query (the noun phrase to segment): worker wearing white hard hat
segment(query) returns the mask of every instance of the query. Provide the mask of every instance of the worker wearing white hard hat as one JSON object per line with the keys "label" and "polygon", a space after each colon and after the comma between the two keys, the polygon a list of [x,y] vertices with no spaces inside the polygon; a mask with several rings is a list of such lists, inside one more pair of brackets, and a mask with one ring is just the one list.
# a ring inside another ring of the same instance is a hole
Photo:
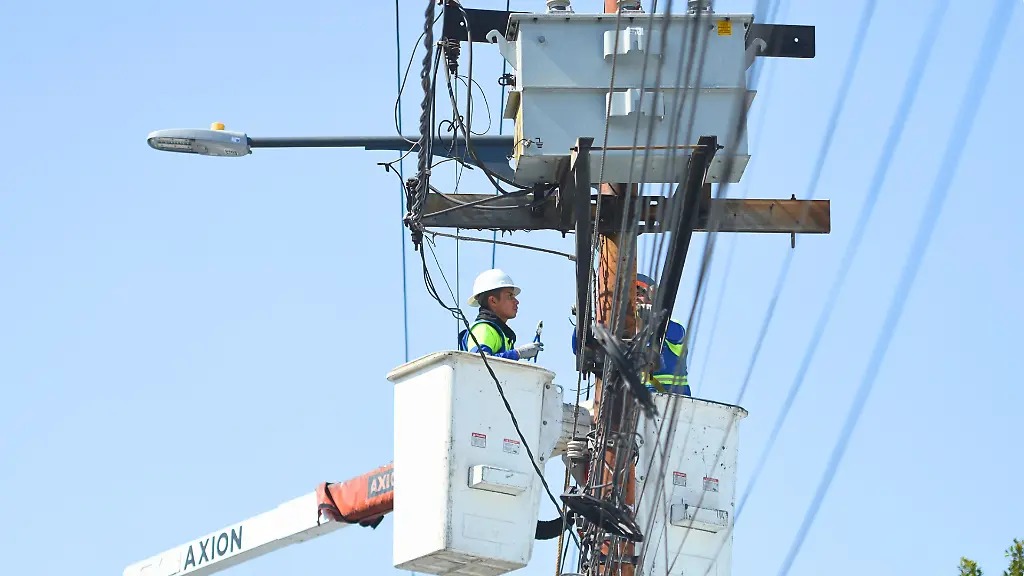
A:
{"label": "worker wearing white hard hat", "polygon": [[532,342],[518,348],[515,347],[516,333],[508,326],[507,321],[517,316],[519,303],[517,297],[522,289],[514,283],[510,276],[500,269],[491,269],[483,272],[475,279],[470,297],[467,302],[470,306],[480,308],[478,316],[468,330],[462,330],[459,334],[459,349],[474,352],[483,352],[489,355],[515,360],[533,358],[544,348],[541,342]]}

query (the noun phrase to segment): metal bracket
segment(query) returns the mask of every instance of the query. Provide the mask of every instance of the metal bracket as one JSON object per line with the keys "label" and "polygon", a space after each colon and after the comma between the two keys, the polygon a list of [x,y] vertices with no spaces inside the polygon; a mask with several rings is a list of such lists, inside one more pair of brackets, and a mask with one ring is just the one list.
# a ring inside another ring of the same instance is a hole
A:
{"label": "metal bracket", "polygon": [[651,340],[659,350],[666,330],[669,318],[673,309],[691,239],[701,207],[703,193],[710,189],[705,180],[710,166],[718,149],[718,140],[716,136],[701,136],[698,141],[698,148],[690,155],[688,168],[684,183],[676,190],[675,197],[680,199],[681,211],[677,226],[673,229],[665,266],[660,277],[655,303],[655,312],[666,314],[658,323]]}
{"label": "metal bracket", "polygon": [[[486,34],[492,30],[497,30],[503,34],[507,33],[510,18],[512,14],[528,12],[495,10],[474,9],[462,7],[457,0],[445,0],[444,18],[442,36],[444,40],[467,41],[469,37],[467,30],[472,33],[473,42],[487,43]],[[802,58],[815,58],[815,27],[806,25],[760,24],[754,23],[749,26],[746,32],[746,47],[750,46],[754,39],[759,38],[766,42],[767,47],[757,55],[761,57]]]}
{"label": "metal bracket", "polygon": [[801,58],[815,58],[815,26],[771,24],[751,24],[746,33],[746,45],[747,49],[757,37],[766,42],[767,47],[756,55],[761,57]]}
{"label": "metal bracket", "polygon": [[[503,36],[506,32],[511,14],[516,13],[526,13],[521,11],[486,10],[461,7],[456,0],[446,0],[442,33],[443,39],[448,40],[467,41],[471,32],[473,42],[489,43],[485,35],[492,30],[498,30]],[[466,25],[468,21],[468,33]]]}
{"label": "metal bracket", "polygon": [[564,222],[571,219],[575,226],[576,254],[576,301],[577,319],[576,334],[578,346],[577,361],[577,369],[583,371],[585,363],[585,354],[582,345],[590,320],[587,314],[590,277],[592,266],[591,238],[590,151],[595,138],[583,137],[577,139],[575,147],[571,152],[569,166],[558,192]]}

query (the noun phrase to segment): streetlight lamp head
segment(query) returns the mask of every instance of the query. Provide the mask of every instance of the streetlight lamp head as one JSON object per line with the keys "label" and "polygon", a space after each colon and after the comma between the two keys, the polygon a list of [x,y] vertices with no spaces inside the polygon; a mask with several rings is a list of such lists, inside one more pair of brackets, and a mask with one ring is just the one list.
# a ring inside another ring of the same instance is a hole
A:
{"label": "streetlight lamp head", "polygon": [[[212,130],[190,129],[169,129],[153,131],[147,137],[148,144],[156,150],[172,152],[201,154],[202,155],[235,157],[249,155],[251,150],[246,133],[228,131],[221,129]],[[214,125],[219,128],[224,125]]]}

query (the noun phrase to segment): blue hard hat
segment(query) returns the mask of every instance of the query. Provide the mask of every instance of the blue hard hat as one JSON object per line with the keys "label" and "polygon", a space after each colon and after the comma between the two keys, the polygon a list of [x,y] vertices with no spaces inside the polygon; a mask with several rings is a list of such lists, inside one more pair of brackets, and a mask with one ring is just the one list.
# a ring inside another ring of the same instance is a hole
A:
{"label": "blue hard hat", "polygon": [[636,279],[638,285],[642,285],[643,287],[648,288],[655,286],[654,280],[645,274],[637,273]]}

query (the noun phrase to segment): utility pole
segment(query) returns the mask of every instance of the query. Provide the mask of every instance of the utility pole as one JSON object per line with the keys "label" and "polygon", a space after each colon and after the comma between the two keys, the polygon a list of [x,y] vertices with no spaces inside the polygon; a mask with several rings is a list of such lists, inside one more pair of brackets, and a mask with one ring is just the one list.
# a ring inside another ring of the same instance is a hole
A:
{"label": "utility pole", "polygon": [[[630,230],[601,232],[598,225],[599,263],[595,301],[595,320],[615,336],[624,339],[632,338],[636,332],[636,238],[627,238]],[[623,476],[616,479],[620,450],[628,450],[628,442],[633,442],[632,435],[621,435],[622,415],[629,404],[626,391],[603,387],[601,375],[595,375],[593,412],[595,423],[604,418],[608,424],[604,436],[598,433],[598,440],[603,442],[595,449],[602,453],[597,460],[601,465],[598,485],[602,487],[597,497],[604,501],[619,486],[624,489],[621,505],[631,510],[635,503],[635,468],[631,458],[627,461]],[[591,572],[603,576],[634,576],[635,566],[630,559],[634,557],[635,545],[623,538],[620,551],[601,545],[606,564]],[[600,183],[600,195],[614,198],[613,204],[629,210],[630,200],[639,194],[639,185],[626,183]],[[604,0],[604,13],[617,14],[621,8],[619,0]],[[621,276],[626,276],[626,289],[618,296],[625,300],[616,306],[614,295]],[[625,312],[615,327],[616,308]],[[621,564],[615,563],[615,558],[623,559]]]}
{"label": "utility pole", "polygon": [[[440,228],[514,231],[549,230],[575,234],[577,371],[595,375],[592,411],[565,403],[550,371],[523,363],[487,364],[490,378],[475,367],[453,376],[476,357],[465,352],[432,354],[394,369],[387,377],[397,385],[395,462],[340,484],[321,482],[316,490],[243,522],[233,524],[125,568],[125,576],[160,574],[205,576],[277,549],[355,524],[374,528],[396,508],[394,567],[429,574],[469,573],[500,576],[527,565],[535,538],[546,538],[550,522],[537,522],[542,486],[558,506],[544,479],[543,466],[563,454],[577,483],[560,497],[567,517],[571,513],[582,544],[579,570],[589,576],[631,576],[663,569],[653,560],[661,549],[675,556],[663,574],[730,574],[736,469],[736,418],[747,415],[743,408],[698,398],[685,398],[686,412],[668,416],[641,382],[664,338],[694,231],[790,235],[831,233],[828,200],[712,198],[711,183],[738,182],[749,159],[746,142],[722,110],[754,97],[742,79],[755,58],[814,58],[814,27],[754,23],[752,14],[712,14],[706,0],[687,0],[689,15],[649,15],[650,27],[640,20],[640,0],[606,0],[601,14],[575,14],[568,0],[548,0],[546,15],[465,8],[456,0],[445,0],[442,42],[453,73],[462,41],[494,45],[514,71],[498,79],[511,89],[501,117],[516,121],[515,137],[472,136],[467,126],[447,140],[430,137],[432,35],[425,36],[420,172],[408,185],[416,194],[406,221],[416,236]],[[154,149],[217,156],[245,156],[254,148],[359,146],[376,150],[403,148],[414,140],[406,137],[254,138],[219,127],[213,129],[156,131],[147,140]],[[505,194],[446,194],[426,186],[430,156],[445,156],[485,170],[493,185],[501,178],[519,189]],[[698,55],[680,42],[681,32],[695,26],[711,38],[700,52],[712,77],[648,83],[636,78],[640,63],[652,56],[665,65]],[[640,234],[668,234],[655,305],[648,319],[638,319],[636,300],[637,241]],[[666,440],[660,455],[658,419],[686,429],[699,450]],[[407,417],[440,398],[433,423],[409,425]],[[666,495],[660,519],[655,496],[637,499],[637,480]],[[673,194],[640,196],[640,183],[674,184]],[[619,71],[626,74],[607,94],[607,71],[621,57]],[[689,98],[692,109],[685,133],[677,123]],[[516,381],[517,392],[507,400],[500,380]],[[704,451],[723,455],[710,472]],[[487,399],[494,384],[504,407]],[[432,31],[433,0],[424,21]],[[594,247],[600,260],[594,289]],[[449,534],[443,542],[422,535]],[[433,481],[402,483],[402,477]],[[424,429],[433,443],[424,449]],[[504,546],[479,546],[481,539]]]}
{"label": "utility pole", "polygon": [[[715,25],[708,60],[725,63],[705,85],[675,84],[665,78],[658,88],[640,86],[636,78],[638,56],[660,48],[652,39],[661,32],[644,33],[637,0],[605,0],[601,18],[572,14],[567,3],[550,1],[548,14],[539,18],[507,12],[471,9],[446,10],[444,35],[449,41],[493,42],[515,72],[502,79],[513,86],[503,114],[517,123],[515,182],[534,189],[530,194],[425,194],[420,224],[424,227],[514,231],[539,230],[573,231],[576,245],[576,312],[577,370],[595,375],[588,473],[561,500],[577,517],[587,576],[635,576],[640,542],[646,551],[667,545],[646,539],[638,523],[637,476],[635,435],[641,404],[648,413],[653,400],[636,376],[647,372],[647,348],[638,338],[659,348],[675,299],[693,232],[829,234],[830,224],[829,201],[711,198],[711,183],[737,182],[748,159],[745,142],[727,139],[736,130],[714,101],[731,96],[718,92],[690,102],[699,121],[685,137],[670,119],[683,114],[683,95],[674,113],[676,95],[732,81],[722,74],[743,71],[757,57],[813,58],[813,27],[754,24],[751,17],[707,17]],[[659,285],[657,326],[639,326],[636,303],[637,235],[671,232]],[[709,535],[719,532],[712,524],[732,509],[699,510],[688,502],[700,502],[696,485],[683,485],[673,503],[678,517],[669,530],[681,535],[680,522],[701,522]],[[590,91],[608,89],[602,72],[618,57],[626,73],[607,96],[605,111],[597,115]],[[657,118],[651,147],[637,146],[623,129],[627,118]],[[598,30],[604,36],[602,63],[596,64],[594,54],[573,52]],[[639,196],[639,182],[676,184],[673,195]],[[552,110],[578,110],[587,112],[567,113],[562,129],[551,129]],[[646,155],[659,158],[663,167],[647,173]],[[688,17],[671,17],[676,40]],[[595,243],[599,259],[595,292],[592,288]],[[754,96],[741,82],[733,98]],[[687,161],[676,166],[673,155],[685,148]],[[685,46],[661,57],[686,58]],[[599,165],[604,173],[600,183],[590,179]],[[687,2],[700,15],[705,2]],[[690,559],[685,570],[701,570]],[[548,65],[556,58],[563,67]],[[604,125],[605,138],[596,141]],[[605,123],[616,122],[610,133]]]}

